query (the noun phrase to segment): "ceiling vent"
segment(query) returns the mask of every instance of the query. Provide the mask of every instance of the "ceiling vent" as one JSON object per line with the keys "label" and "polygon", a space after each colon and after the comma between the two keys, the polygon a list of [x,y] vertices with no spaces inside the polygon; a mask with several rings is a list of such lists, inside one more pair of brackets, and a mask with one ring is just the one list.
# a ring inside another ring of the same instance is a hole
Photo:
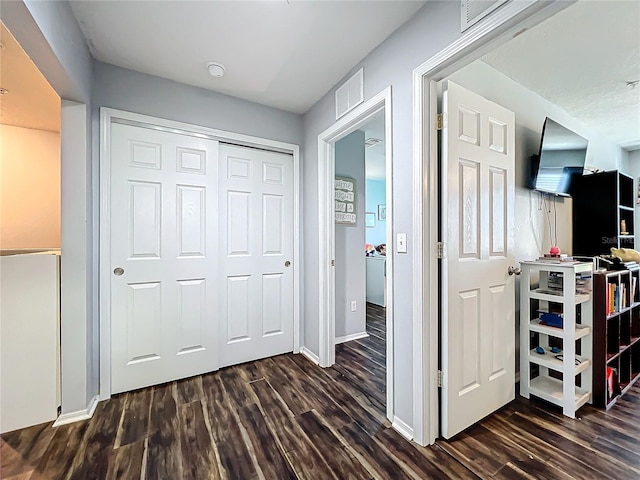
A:
{"label": "ceiling vent", "polygon": [[461,0],[461,32],[463,32],[501,6],[509,0]]}
{"label": "ceiling vent", "polygon": [[371,138],[366,139],[365,144],[365,148],[370,148],[382,142],[382,139],[376,138],[371,137]]}
{"label": "ceiling vent", "polygon": [[340,87],[335,91],[336,115],[336,119],[340,118],[364,101],[363,67]]}

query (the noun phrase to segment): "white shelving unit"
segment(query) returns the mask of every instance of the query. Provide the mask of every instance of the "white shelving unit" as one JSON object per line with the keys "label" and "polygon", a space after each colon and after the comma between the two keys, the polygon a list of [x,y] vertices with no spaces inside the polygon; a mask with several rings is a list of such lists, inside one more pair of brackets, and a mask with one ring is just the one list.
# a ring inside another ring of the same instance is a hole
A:
{"label": "white shelving unit", "polygon": [[[593,323],[592,303],[593,265],[589,262],[566,263],[541,261],[521,262],[522,272],[520,283],[520,394],[527,399],[532,395],[562,407],[564,415],[575,419],[575,412],[583,405],[592,401],[592,341]],[[539,320],[538,311],[549,312],[551,308],[562,313],[563,328],[548,326]],[[551,345],[559,342],[553,338],[562,340],[562,351],[558,354],[551,352]],[[580,293],[576,292],[576,278],[588,279],[585,284],[580,285]],[[532,377],[532,363],[538,366],[538,375]],[[554,377],[550,370],[562,374],[562,380]],[[577,386],[576,377],[581,373],[581,386]],[[537,345],[545,349],[542,354],[536,352]],[[580,355],[576,354],[576,342],[579,342]],[[537,334],[538,342],[532,342],[533,333]],[[581,323],[576,322],[579,310]]]}

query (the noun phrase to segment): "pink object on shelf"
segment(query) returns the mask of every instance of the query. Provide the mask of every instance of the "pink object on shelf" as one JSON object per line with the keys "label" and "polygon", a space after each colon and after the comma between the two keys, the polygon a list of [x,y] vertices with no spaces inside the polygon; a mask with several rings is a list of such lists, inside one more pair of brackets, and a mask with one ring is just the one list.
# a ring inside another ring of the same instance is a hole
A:
{"label": "pink object on shelf", "polygon": [[560,255],[561,251],[560,251],[559,247],[555,246],[552,246],[550,250],[550,254],[553,255]]}

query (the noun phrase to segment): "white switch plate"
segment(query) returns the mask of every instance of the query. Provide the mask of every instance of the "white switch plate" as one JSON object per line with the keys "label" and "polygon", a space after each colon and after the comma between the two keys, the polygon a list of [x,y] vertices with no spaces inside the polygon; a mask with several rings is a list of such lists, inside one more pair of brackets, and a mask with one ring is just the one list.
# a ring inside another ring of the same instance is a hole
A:
{"label": "white switch plate", "polygon": [[352,301],[351,304],[351,311],[354,312],[357,310],[357,305],[356,301]]}
{"label": "white switch plate", "polygon": [[397,236],[397,253],[407,253],[407,237],[406,233],[398,233]]}

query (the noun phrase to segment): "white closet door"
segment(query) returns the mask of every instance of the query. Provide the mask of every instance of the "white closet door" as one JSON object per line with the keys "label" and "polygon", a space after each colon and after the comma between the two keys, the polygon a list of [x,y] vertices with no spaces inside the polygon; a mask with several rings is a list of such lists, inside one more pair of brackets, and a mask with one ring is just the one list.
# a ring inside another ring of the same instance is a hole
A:
{"label": "white closet door", "polygon": [[221,367],[293,351],[293,228],[293,156],[221,144],[220,149],[220,248],[221,258],[219,347]]}
{"label": "white closet door", "polygon": [[112,393],[144,387],[217,369],[217,304],[219,267],[217,235],[218,217],[218,142],[144,128],[113,123],[111,127],[111,329],[111,371]]}

